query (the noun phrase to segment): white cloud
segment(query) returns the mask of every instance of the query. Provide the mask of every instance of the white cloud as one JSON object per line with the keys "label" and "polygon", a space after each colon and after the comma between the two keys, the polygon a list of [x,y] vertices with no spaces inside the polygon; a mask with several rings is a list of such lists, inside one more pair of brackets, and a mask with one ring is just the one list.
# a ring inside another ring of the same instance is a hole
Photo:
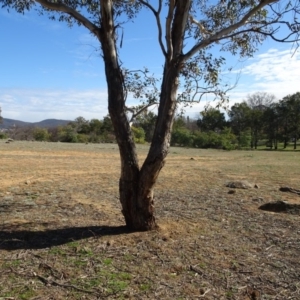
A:
{"label": "white cloud", "polygon": [[[236,87],[228,92],[229,100],[227,107],[229,108],[236,103],[239,103],[246,99],[247,95],[257,92],[267,92],[275,95],[278,100],[289,94],[292,94],[300,91],[299,81],[300,75],[300,53],[298,52],[293,53],[290,49],[286,50],[278,50],[273,48],[265,52],[243,62],[244,67],[233,71],[231,73],[225,72],[222,74],[234,85],[236,78],[236,74],[241,74]],[[185,108],[185,113],[193,118],[198,117],[200,111],[204,110],[206,105],[216,106],[218,101],[212,101],[212,97],[208,97],[195,104],[190,107]]]}
{"label": "white cloud", "polygon": [[82,116],[87,119],[95,118],[100,119],[107,114],[107,94],[106,90],[54,90],[32,89],[2,89],[0,92],[0,105],[2,109],[2,117],[31,122],[35,122],[50,118],[72,120],[79,116]]}
{"label": "white cloud", "polygon": [[238,89],[233,91],[234,98],[238,95],[253,93],[257,91],[262,91],[274,94],[279,99],[289,94],[292,94],[299,91],[300,65],[300,53],[298,52],[293,53],[291,50],[285,50],[281,51],[276,49],[269,49],[266,53],[260,54],[250,60],[247,66],[239,70],[241,73],[241,82],[244,84],[238,85]]}

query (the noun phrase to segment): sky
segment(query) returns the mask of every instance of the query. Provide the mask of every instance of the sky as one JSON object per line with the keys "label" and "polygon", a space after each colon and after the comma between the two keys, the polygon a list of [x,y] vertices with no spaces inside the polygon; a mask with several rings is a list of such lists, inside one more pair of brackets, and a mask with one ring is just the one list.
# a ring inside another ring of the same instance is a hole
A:
{"label": "sky", "polygon": [[[100,119],[107,115],[107,100],[106,83],[103,64],[97,41],[84,27],[74,26],[70,28],[64,23],[55,22],[50,20],[45,16],[39,16],[34,12],[30,12],[23,15],[4,9],[0,9],[0,106],[2,110],[2,117],[30,122],[37,122],[47,119],[56,119],[73,120],[80,116],[88,120],[95,118]],[[227,66],[234,67],[231,73],[225,70],[222,75],[232,86],[238,81],[235,88],[228,92],[229,100],[229,107],[235,103],[245,100],[247,95],[257,92],[266,92],[274,94],[278,100],[285,96],[299,91],[300,65],[300,53],[292,48],[291,44],[276,43],[267,39],[252,58],[240,60],[238,56],[227,55]],[[143,12],[140,18],[127,24],[124,31],[123,44],[119,54],[124,67],[131,69],[141,69],[146,65],[157,77],[161,77],[163,62],[162,56],[157,41],[157,33],[154,20],[150,13]],[[216,102],[210,102],[210,98],[205,98],[202,102],[186,109],[186,114],[193,118],[197,118],[201,110],[209,103],[213,106]],[[135,105],[139,103],[129,96],[127,105]]]}

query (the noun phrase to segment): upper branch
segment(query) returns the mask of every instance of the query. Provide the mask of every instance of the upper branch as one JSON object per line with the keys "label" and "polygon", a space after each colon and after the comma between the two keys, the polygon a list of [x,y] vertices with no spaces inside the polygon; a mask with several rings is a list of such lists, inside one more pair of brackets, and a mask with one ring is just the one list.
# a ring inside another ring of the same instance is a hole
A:
{"label": "upper branch", "polygon": [[100,38],[99,33],[99,28],[84,16],[77,11],[71,7],[64,4],[63,3],[51,2],[47,0],[33,0],[38,3],[42,6],[48,9],[68,14],[70,15],[93,33],[99,38]]}
{"label": "upper branch", "polygon": [[126,110],[132,113],[132,115],[130,119],[129,120],[130,123],[134,121],[133,120],[143,112],[149,108],[150,107],[154,105],[158,105],[160,103],[156,102],[153,102],[149,103],[144,106],[136,111],[135,109],[128,107],[126,107]]}
{"label": "upper branch", "polygon": [[[187,60],[197,53],[200,49],[204,48],[213,43],[225,38],[227,38],[227,35],[246,24],[248,20],[260,10],[264,7],[270,4],[279,1],[277,0],[262,0],[259,4],[250,10],[244,16],[240,21],[226,28],[222,29],[218,32],[209,36],[205,39],[198,43],[193,47],[187,53],[183,55],[182,60],[182,61],[186,61]],[[250,28],[249,31],[251,31]]]}
{"label": "upper branch", "polygon": [[171,28],[174,11],[175,5],[176,0],[170,0],[168,13],[166,21],[166,36],[167,52],[169,61],[172,58],[173,54],[173,50],[171,34]]}
{"label": "upper branch", "polygon": [[186,25],[188,20],[189,12],[191,4],[191,0],[177,0],[175,6],[175,13],[173,19],[172,30],[171,35],[172,33],[173,56],[174,56],[178,57],[182,55],[182,53],[184,37],[186,30]]}
{"label": "upper branch", "polygon": [[162,0],[159,0],[159,6],[157,11],[147,2],[143,0],[139,0],[139,2],[143,4],[143,5],[147,7],[151,10],[155,17],[158,29],[158,38],[159,44],[160,46],[164,56],[166,57],[167,55],[167,53],[164,45],[162,41],[162,28],[160,19],[160,15],[162,7]]}

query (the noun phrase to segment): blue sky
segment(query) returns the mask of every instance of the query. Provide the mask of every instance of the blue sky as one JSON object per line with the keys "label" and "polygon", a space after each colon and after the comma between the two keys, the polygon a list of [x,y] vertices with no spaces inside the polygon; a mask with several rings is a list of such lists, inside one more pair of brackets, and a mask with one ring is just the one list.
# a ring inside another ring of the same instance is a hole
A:
{"label": "blue sky", "polygon": [[[0,14],[0,101],[3,117],[31,122],[35,122],[50,118],[73,120],[79,116],[89,119],[96,118],[100,119],[107,114],[107,103],[106,84],[102,60],[97,49],[98,43],[88,32],[84,27],[73,26],[70,30],[65,23],[53,22],[45,16],[41,17],[32,12],[22,15],[1,9]],[[280,44],[267,40],[254,57],[246,60],[241,60],[237,57],[227,57],[227,65],[234,67],[232,74],[223,73],[227,80],[234,84],[238,75],[239,79],[236,88],[229,92],[230,101],[229,105],[242,101],[249,94],[259,91],[271,92],[279,99],[287,95],[299,91],[300,65],[300,55],[298,51],[293,55],[292,44]],[[132,69],[140,69],[144,66],[149,67],[152,72],[160,76],[162,69],[163,61],[157,41],[157,34],[154,21],[150,14],[143,13],[142,17],[132,23],[127,24],[124,33],[124,40],[121,52],[121,59],[125,67]],[[186,113],[192,117],[196,118],[207,102],[203,102],[187,109]],[[129,105],[135,102],[129,99]]]}

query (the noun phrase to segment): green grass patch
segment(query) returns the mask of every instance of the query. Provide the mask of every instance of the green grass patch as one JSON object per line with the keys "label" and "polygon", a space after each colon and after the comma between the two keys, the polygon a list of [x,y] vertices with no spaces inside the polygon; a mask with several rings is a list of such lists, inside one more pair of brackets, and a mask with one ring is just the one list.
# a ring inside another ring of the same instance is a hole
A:
{"label": "green grass patch", "polygon": [[109,265],[111,265],[113,260],[111,259],[113,258],[107,258],[103,260],[103,263],[108,266]]}
{"label": "green grass patch", "polygon": [[150,290],[151,286],[152,285],[148,283],[144,283],[139,285],[139,289],[142,291],[146,291]]}

